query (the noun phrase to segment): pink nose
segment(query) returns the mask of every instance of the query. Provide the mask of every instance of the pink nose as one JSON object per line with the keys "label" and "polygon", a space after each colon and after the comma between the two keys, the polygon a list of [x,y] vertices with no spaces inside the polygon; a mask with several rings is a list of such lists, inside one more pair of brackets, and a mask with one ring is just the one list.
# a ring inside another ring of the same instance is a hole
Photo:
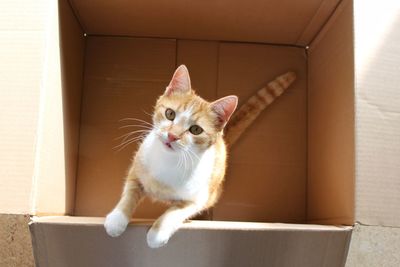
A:
{"label": "pink nose", "polygon": [[179,139],[177,136],[171,133],[168,133],[168,140],[169,142],[173,142]]}

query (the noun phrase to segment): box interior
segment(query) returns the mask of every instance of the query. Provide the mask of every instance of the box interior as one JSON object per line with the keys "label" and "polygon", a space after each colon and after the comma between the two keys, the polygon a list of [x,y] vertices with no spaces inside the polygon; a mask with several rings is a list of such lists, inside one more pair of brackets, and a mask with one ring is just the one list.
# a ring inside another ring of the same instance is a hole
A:
{"label": "box interior", "polygon": [[[354,219],[354,78],[352,1],[331,1],[325,0],[281,2],[276,0],[251,3],[233,3],[223,0],[210,3],[195,1],[188,7],[186,1],[174,0],[165,5],[156,1],[121,1],[115,2],[94,0],[89,1],[59,0],[59,9],[64,121],[64,132],[65,166],[66,187],[65,206],[48,210],[39,206],[40,213],[63,213],[78,216],[104,216],[116,204],[122,188],[123,178],[137,145],[133,144],[118,152],[113,149],[121,140],[114,140],[133,128],[118,128],[129,123],[119,121],[124,118],[137,118],[149,121],[153,105],[158,95],[162,94],[176,67],[182,63],[188,66],[194,88],[203,97],[210,100],[230,94],[238,94],[241,104],[258,89],[278,75],[290,70],[297,72],[298,79],[277,101],[266,110],[231,149],[228,171],[222,198],[209,214],[208,219],[256,222],[315,223],[353,225]],[[137,218],[155,218],[166,208],[162,205],[145,200],[133,216]]]}

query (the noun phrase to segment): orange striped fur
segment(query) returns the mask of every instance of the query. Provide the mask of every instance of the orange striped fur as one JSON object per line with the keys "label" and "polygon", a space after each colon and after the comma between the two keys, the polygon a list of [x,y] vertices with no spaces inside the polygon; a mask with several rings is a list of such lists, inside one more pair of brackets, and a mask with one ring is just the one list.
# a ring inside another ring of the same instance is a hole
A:
{"label": "orange striped fur", "polygon": [[274,102],[296,79],[296,74],[293,72],[288,72],[284,74],[279,76],[272,81],[266,86],[260,89],[253,95],[234,113],[225,129],[224,138],[227,145],[233,145],[250,125],[251,125],[264,109]]}

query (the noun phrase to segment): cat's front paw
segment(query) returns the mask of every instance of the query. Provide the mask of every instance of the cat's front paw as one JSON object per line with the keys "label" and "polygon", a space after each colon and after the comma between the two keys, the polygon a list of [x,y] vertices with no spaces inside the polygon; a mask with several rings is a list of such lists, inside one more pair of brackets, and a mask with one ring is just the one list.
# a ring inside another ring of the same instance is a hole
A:
{"label": "cat's front paw", "polygon": [[164,246],[168,241],[171,236],[171,235],[168,231],[164,231],[160,229],[154,229],[153,227],[148,231],[147,236],[147,243],[150,248],[158,248]]}
{"label": "cat's front paw", "polygon": [[113,210],[112,212],[108,214],[105,220],[104,226],[107,233],[109,235],[113,237],[116,237],[122,234],[125,230],[129,222],[129,220],[123,212],[119,210]]}

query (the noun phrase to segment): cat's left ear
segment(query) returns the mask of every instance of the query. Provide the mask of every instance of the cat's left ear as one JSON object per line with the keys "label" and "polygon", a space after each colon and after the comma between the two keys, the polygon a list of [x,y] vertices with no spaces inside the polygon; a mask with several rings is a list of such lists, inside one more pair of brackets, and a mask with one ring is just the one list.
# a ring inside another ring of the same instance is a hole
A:
{"label": "cat's left ear", "polygon": [[176,70],[169,84],[166,89],[164,94],[168,96],[174,94],[183,94],[190,93],[191,91],[191,85],[190,78],[188,70],[185,65],[180,65]]}
{"label": "cat's left ear", "polygon": [[218,127],[223,128],[229,120],[236,108],[238,103],[238,97],[233,95],[229,96],[227,96],[217,100],[211,103],[211,110],[217,114],[218,122]]}

